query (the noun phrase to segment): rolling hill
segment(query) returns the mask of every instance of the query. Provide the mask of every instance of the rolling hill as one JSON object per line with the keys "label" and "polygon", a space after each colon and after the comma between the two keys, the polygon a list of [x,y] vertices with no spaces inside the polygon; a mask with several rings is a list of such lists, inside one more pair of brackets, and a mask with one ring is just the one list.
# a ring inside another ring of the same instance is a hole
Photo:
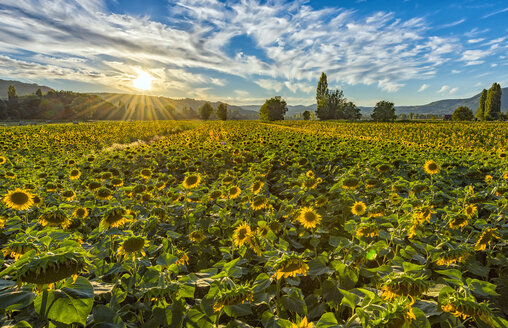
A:
{"label": "rolling hill", "polygon": [[17,81],[5,80],[0,79],[0,98],[7,98],[8,87],[13,84],[16,89],[18,95],[21,96],[33,94],[40,88],[43,93],[46,93],[54,89],[49,87],[36,84],[30,84]]}

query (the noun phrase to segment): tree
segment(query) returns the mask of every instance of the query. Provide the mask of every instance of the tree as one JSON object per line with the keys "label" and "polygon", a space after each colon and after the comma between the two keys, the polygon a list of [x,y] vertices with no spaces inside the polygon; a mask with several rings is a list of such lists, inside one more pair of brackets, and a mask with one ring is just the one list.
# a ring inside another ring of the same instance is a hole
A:
{"label": "tree", "polygon": [[40,98],[42,98],[43,95],[41,90],[42,89],[38,88],[35,94]]}
{"label": "tree", "polygon": [[485,106],[486,99],[487,95],[487,90],[485,89],[484,88],[481,94],[478,108],[475,114],[475,117],[479,120],[484,120]]}
{"label": "tree", "polygon": [[284,116],[287,111],[287,105],[286,101],[279,96],[277,96],[270,99],[267,99],[260,109],[259,115],[260,119],[266,121],[283,120]]}
{"label": "tree", "polygon": [[227,120],[227,104],[223,103],[220,103],[217,108],[216,114],[217,116],[220,120]]}
{"label": "tree", "polygon": [[202,120],[208,120],[212,113],[213,113],[213,109],[212,105],[208,102],[205,102],[199,109],[199,115]]}
{"label": "tree", "polygon": [[310,120],[311,116],[311,112],[306,110],[306,111],[303,112],[303,119],[306,120]]}
{"label": "tree", "polygon": [[8,90],[8,100],[11,101],[16,101],[18,97],[16,89],[14,86],[15,85],[9,85]]}
{"label": "tree", "polygon": [[386,101],[381,101],[377,103],[376,104],[373,112],[371,115],[372,119],[376,121],[393,121],[396,117],[395,112],[394,103]]}
{"label": "tree", "polygon": [[473,120],[474,116],[472,111],[469,107],[465,106],[460,106],[453,112],[452,116],[452,120],[455,121],[468,121]]}
{"label": "tree", "polygon": [[347,102],[344,104],[343,111],[343,115],[345,119],[350,120],[357,120],[361,118],[362,114],[360,113],[360,109],[352,102]]}
{"label": "tree", "polygon": [[499,118],[501,113],[501,98],[502,92],[500,84],[494,82],[487,94],[485,102],[485,106],[484,119],[487,120],[495,120]]}
{"label": "tree", "polygon": [[321,98],[317,105],[316,114],[320,120],[324,120],[339,119],[344,118],[343,109],[345,102],[342,90],[328,90],[326,95]]}
{"label": "tree", "polygon": [[317,104],[319,104],[321,99],[325,98],[328,94],[328,88],[327,77],[325,73],[323,71],[317,86],[316,93],[316,100]]}

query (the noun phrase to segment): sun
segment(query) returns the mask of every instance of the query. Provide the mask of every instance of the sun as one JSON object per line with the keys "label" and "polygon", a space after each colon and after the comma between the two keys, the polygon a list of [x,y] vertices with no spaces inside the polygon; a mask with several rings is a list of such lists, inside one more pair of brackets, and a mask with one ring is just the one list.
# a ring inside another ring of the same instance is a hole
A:
{"label": "sun", "polygon": [[147,73],[145,72],[140,72],[136,79],[133,80],[133,86],[138,89],[145,90],[150,90],[153,78]]}

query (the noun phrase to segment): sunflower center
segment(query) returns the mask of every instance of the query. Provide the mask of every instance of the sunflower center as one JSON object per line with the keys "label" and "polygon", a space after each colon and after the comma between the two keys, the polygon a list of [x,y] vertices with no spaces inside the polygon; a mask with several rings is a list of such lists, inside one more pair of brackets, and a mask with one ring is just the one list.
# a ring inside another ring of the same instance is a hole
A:
{"label": "sunflower center", "polygon": [[27,203],[29,200],[29,195],[23,192],[16,192],[11,195],[11,200],[14,204],[18,205],[22,205]]}
{"label": "sunflower center", "polygon": [[306,212],[304,215],[305,221],[310,222],[314,222],[317,218],[318,217],[314,214],[316,213],[310,212]]}
{"label": "sunflower center", "polygon": [[429,170],[432,170],[433,171],[437,169],[437,164],[433,163],[430,163],[428,166]]}
{"label": "sunflower center", "polygon": [[198,180],[196,176],[191,176],[187,178],[187,183],[190,185],[192,185],[198,182],[196,181]]}

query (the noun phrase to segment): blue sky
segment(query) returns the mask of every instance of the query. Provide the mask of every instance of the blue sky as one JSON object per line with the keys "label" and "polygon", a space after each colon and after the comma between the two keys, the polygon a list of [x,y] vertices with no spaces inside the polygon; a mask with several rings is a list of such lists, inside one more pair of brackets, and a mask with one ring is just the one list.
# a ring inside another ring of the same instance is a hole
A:
{"label": "blue sky", "polygon": [[[346,97],[360,105],[372,105],[381,99],[393,101],[397,105],[417,105],[441,99],[470,97],[497,81],[504,87],[508,85],[508,4],[505,0],[481,1],[437,1],[389,0],[330,1],[192,0],[166,1],[144,0],[3,0],[0,4],[0,78],[45,84],[54,88],[86,92],[97,91],[123,92],[224,101],[233,104],[262,104],[266,98],[281,94],[291,105],[314,103],[317,80],[323,71],[327,73],[330,88],[342,88]],[[135,81],[140,75],[151,80],[151,90],[141,90]]]}

